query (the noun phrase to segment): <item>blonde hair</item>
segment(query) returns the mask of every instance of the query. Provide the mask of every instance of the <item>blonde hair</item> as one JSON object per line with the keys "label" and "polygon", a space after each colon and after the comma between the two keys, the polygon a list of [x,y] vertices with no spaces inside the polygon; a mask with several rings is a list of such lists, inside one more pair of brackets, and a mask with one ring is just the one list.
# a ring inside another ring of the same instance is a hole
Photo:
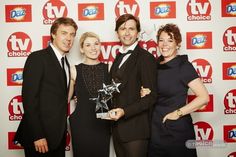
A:
{"label": "blonde hair", "polygon": [[89,37],[96,38],[100,43],[100,39],[98,35],[92,32],[86,32],[82,34],[80,38],[79,43],[80,48],[83,48],[84,41]]}

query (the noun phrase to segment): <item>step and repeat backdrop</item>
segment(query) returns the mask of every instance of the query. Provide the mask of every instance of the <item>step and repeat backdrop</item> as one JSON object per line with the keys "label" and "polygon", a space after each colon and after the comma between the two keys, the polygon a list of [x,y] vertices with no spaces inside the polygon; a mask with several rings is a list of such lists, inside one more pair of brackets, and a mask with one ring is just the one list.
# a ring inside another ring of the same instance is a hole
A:
{"label": "step and repeat backdrop", "polygon": [[[1,121],[0,130],[0,157],[24,157],[22,148],[13,145],[12,139],[24,112],[22,104],[21,91],[23,66],[28,55],[33,51],[47,47],[49,43],[50,37],[49,31],[52,23],[57,17],[65,16],[72,17],[78,25],[78,29],[76,39],[73,47],[68,57],[71,64],[77,64],[83,61],[79,51],[78,40],[81,34],[87,31],[92,31],[98,34],[102,41],[101,55],[100,60],[111,65],[120,46],[118,39],[114,30],[116,18],[125,13],[130,13],[140,18],[142,28],[139,39],[142,47],[146,49],[156,57],[160,55],[158,51],[155,35],[158,28],[162,25],[168,23],[175,23],[180,27],[183,39],[179,54],[187,54],[189,58],[208,90],[210,95],[210,101],[206,107],[199,110],[192,114],[197,141],[195,145],[197,149],[199,157],[236,157],[236,0],[129,0],[43,0],[39,1],[25,0],[12,1],[6,0],[1,0],[0,5],[0,37],[1,41],[0,48],[0,114]],[[72,152],[70,134],[68,129],[66,153],[67,157],[72,157]],[[70,113],[73,112],[74,106],[73,101],[70,104]],[[189,91],[189,100],[194,98],[193,94]],[[111,150],[110,157],[115,157],[113,148]]]}

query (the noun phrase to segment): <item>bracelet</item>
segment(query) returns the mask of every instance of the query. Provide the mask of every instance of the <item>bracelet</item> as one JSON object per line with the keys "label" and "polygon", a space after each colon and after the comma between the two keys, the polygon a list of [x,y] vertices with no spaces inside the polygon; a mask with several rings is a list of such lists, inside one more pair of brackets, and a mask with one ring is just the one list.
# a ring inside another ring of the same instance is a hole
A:
{"label": "bracelet", "polygon": [[177,111],[177,115],[180,117],[184,116],[183,115],[182,111],[179,109],[175,110]]}

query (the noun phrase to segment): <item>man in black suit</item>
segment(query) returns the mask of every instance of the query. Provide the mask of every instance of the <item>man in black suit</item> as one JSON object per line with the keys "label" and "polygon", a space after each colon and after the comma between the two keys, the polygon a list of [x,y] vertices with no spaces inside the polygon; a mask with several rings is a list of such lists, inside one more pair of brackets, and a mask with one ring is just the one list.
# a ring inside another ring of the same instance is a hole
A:
{"label": "man in black suit", "polygon": [[[130,14],[124,14],[117,19],[115,29],[117,33],[118,37],[121,42],[122,46],[119,50],[120,52],[115,59],[110,72],[112,77],[115,82],[121,82],[120,88],[120,92],[113,96],[113,102],[114,108],[110,112],[110,118],[116,121],[113,126],[113,138],[114,146],[117,157],[145,157],[147,154],[147,149],[148,141],[150,134],[150,115],[152,106],[156,100],[156,67],[155,58],[147,51],[141,48],[138,44],[138,37],[140,30],[140,24],[139,19]],[[152,92],[148,95],[144,97],[140,97],[140,90],[142,86],[149,88]]]}
{"label": "man in black suit", "polygon": [[62,17],[55,20],[51,27],[50,33],[51,35],[51,44],[47,48],[31,53],[27,59],[24,67],[23,76],[22,93],[24,112],[23,118],[18,128],[14,141],[19,143],[24,147],[25,157],[65,157],[65,153],[67,120],[68,89],[70,77],[69,64],[65,56],[65,54],[69,52],[73,44],[77,29],[77,25],[72,18]]}

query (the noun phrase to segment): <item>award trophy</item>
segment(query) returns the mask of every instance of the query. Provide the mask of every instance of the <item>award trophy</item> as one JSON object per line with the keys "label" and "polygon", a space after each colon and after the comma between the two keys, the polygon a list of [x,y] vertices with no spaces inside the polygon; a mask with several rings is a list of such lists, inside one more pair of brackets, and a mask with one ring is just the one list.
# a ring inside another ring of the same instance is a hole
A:
{"label": "award trophy", "polygon": [[[90,100],[92,100],[96,102],[96,109],[95,107],[96,117],[98,118],[105,119],[109,119],[109,115],[108,114],[109,108],[107,104],[107,103],[113,96],[112,94],[115,92],[120,92],[118,88],[121,83],[115,83],[112,79],[112,83],[109,85],[107,85],[103,84],[103,88],[98,90],[98,97],[96,98],[90,98]],[[99,111],[101,112],[98,112]]]}

